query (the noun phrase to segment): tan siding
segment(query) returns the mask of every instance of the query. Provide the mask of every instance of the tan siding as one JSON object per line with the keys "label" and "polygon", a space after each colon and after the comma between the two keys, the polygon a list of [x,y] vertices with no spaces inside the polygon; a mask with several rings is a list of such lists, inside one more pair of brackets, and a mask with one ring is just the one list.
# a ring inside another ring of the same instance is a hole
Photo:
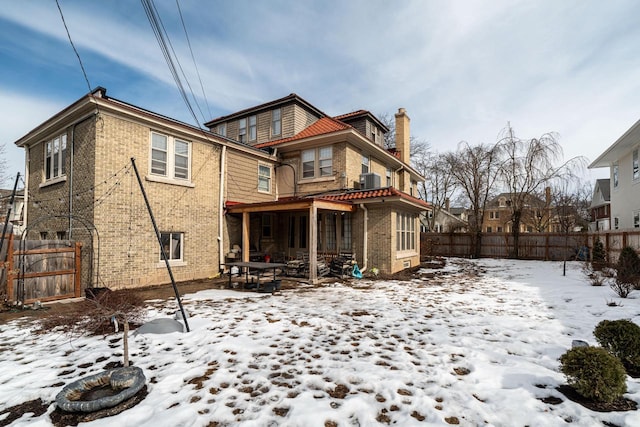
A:
{"label": "tan siding", "polygon": [[305,109],[295,104],[294,109],[294,124],[293,135],[297,134],[312,124],[316,122],[319,118]]}
{"label": "tan siding", "polygon": [[227,173],[226,200],[249,203],[261,202],[275,200],[275,189],[274,172],[272,167],[272,173],[271,194],[258,192],[258,167],[259,161],[254,157],[230,149],[227,153],[227,163],[226,167]]}

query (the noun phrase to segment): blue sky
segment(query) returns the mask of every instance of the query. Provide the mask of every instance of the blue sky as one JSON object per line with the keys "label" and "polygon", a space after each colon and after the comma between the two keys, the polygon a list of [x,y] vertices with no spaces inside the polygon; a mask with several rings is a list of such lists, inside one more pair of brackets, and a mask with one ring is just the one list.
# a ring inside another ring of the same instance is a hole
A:
{"label": "blue sky", "polygon": [[[205,105],[174,1],[155,1],[159,13],[204,114],[200,122],[295,92],[332,116],[359,109],[392,115],[400,107],[406,108],[411,120],[412,136],[428,141],[435,152],[454,150],[460,141],[492,143],[509,121],[519,137],[532,138],[552,130],[559,134],[566,158],[582,155],[592,161],[640,118],[640,25],[640,1],[521,1],[425,0],[394,2],[378,0],[306,1],[227,1],[179,0],[207,99]],[[55,1],[15,1],[4,0],[0,4],[0,143],[5,143],[11,175],[23,170],[24,156],[12,143],[42,122],[89,91],[67,37]],[[194,122],[171,77],[140,2],[129,0],[94,1],[59,0],[72,38],[83,61],[91,87],[104,86],[113,97],[189,123]],[[606,170],[591,172],[590,178],[609,176]]]}

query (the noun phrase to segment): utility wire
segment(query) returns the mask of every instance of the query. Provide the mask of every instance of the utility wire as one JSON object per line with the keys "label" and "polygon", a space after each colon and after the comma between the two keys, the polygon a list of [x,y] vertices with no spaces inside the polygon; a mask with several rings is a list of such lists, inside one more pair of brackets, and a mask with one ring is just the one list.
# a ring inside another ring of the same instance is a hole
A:
{"label": "utility wire", "polygon": [[210,118],[213,116],[211,112],[203,85],[203,84],[195,58],[191,44],[183,17],[179,2],[179,0],[176,0],[176,3],[180,17],[181,22],[184,30],[186,39],[188,44],[192,59],[199,81],[204,101]]}
{"label": "utility wire", "polygon": [[56,0],[56,4],[65,29],[70,43],[76,55],[78,60],[88,88],[89,93],[91,93],[92,88],[82,61],[80,56],[71,38],[69,30],[67,25],[62,11],[58,0]]}

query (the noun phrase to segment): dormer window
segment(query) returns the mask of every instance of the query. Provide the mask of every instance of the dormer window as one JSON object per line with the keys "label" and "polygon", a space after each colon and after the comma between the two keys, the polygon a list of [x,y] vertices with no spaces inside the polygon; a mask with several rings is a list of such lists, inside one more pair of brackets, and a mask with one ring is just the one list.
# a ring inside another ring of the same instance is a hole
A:
{"label": "dormer window", "polygon": [[238,139],[239,142],[246,142],[247,124],[247,120],[248,119],[244,118],[239,120]]}
{"label": "dormer window", "polygon": [[281,135],[282,132],[281,127],[281,109],[277,109],[272,111],[271,130],[271,135],[273,136],[277,136]]}
{"label": "dormer window", "polygon": [[640,179],[639,159],[638,156],[638,149],[634,149],[633,152],[632,157],[633,155],[632,162],[632,172],[633,180],[635,181],[639,179]]}
{"label": "dormer window", "polygon": [[257,137],[257,119],[255,115],[248,117],[249,127],[249,141],[256,141]]}
{"label": "dormer window", "polygon": [[226,123],[221,123],[223,124],[219,124],[216,129],[216,133],[221,136],[226,137]]}

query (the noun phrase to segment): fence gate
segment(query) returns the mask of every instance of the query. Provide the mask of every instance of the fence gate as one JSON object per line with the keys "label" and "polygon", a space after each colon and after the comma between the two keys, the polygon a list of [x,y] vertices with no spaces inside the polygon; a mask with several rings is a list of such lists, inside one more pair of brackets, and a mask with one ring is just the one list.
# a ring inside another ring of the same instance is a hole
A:
{"label": "fence gate", "polygon": [[21,301],[26,304],[38,301],[50,301],[81,296],[81,243],[61,240],[28,240],[22,241],[15,239],[13,235],[5,236],[8,252],[4,262],[6,298],[8,302]]}

